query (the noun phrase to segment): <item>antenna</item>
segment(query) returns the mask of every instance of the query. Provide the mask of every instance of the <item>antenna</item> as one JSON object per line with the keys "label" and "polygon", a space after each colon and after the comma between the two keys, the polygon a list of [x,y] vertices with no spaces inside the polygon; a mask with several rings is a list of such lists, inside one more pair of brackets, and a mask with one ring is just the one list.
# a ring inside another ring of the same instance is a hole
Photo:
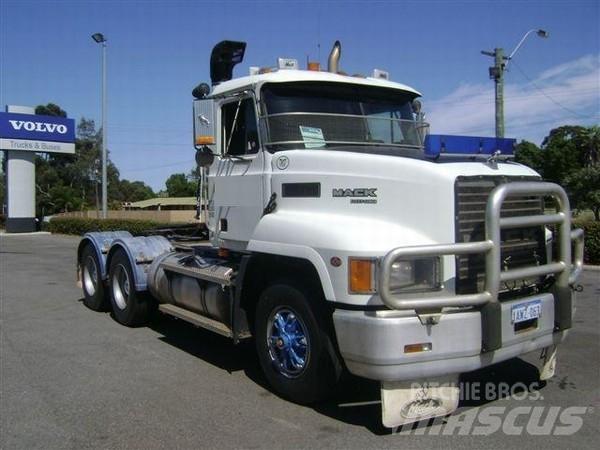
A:
{"label": "antenna", "polygon": [[318,52],[317,59],[320,66],[321,62],[321,55],[320,51],[321,49],[320,38],[320,33],[321,13],[321,4],[322,3],[318,2],[317,9],[317,54]]}

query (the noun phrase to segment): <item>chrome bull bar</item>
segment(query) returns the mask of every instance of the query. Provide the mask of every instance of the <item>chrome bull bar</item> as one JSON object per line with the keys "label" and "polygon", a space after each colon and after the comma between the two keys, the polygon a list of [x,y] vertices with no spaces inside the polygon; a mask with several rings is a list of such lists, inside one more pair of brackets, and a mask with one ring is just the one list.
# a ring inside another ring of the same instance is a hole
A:
{"label": "chrome bull bar", "polygon": [[[543,182],[514,182],[497,186],[491,193],[487,201],[485,219],[485,240],[476,242],[404,247],[392,250],[379,261],[378,292],[384,304],[392,309],[401,309],[429,310],[450,307],[480,306],[482,315],[483,351],[491,351],[501,347],[500,304],[498,298],[501,283],[508,281],[553,274],[557,277],[552,289],[555,299],[555,331],[563,330],[571,327],[572,302],[570,286],[575,283],[582,270],[583,264],[583,233],[581,229],[571,230],[571,224],[569,200],[564,190],[558,184]],[[391,292],[389,281],[393,262],[406,258],[471,254],[485,253],[485,279],[483,292],[473,294],[459,295],[429,296],[418,295],[397,296]],[[501,229],[536,226],[558,225],[558,261],[545,264],[508,270],[501,270]],[[512,195],[536,195],[553,197],[557,204],[557,212],[553,214],[500,218],[502,205],[506,198]],[[572,263],[571,246],[575,243],[574,260]]]}

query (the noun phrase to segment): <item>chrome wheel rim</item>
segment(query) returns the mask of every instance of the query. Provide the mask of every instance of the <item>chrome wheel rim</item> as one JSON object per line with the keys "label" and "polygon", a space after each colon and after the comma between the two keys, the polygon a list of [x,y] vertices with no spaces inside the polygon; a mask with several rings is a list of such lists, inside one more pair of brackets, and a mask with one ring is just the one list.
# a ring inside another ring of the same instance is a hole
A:
{"label": "chrome wheel rim", "polygon": [[130,290],[130,282],[128,272],[122,264],[119,264],[115,269],[112,278],[112,288],[113,298],[116,305],[119,309],[124,310],[127,306],[129,300]]}
{"label": "chrome wheel rim", "polygon": [[83,282],[84,288],[86,292],[89,296],[94,296],[96,292],[97,288],[98,278],[98,272],[95,260],[92,256],[89,256],[85,262],[83,269]]}
{"label": "chrome wheel rim", "polygon": [[267,345],[269,353],[273,366],[279,373],[288,378],[295,378],[299,376],[303,373],[307,366],[310,354],[310,343],[306,327],[301,318],[291,308],[284,307],[273,310],[267,323]]}

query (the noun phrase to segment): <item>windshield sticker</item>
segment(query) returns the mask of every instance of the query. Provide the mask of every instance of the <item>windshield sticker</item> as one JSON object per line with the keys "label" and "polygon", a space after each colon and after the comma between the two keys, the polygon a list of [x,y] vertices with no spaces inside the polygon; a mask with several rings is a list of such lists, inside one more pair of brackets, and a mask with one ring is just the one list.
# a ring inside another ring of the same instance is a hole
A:
{"label": "windshield sticker", "polygon": [[300,132],[302,136],[304,142],[305,148],[320,148],[326,145],[322,129],[313,127],[299,126]]}

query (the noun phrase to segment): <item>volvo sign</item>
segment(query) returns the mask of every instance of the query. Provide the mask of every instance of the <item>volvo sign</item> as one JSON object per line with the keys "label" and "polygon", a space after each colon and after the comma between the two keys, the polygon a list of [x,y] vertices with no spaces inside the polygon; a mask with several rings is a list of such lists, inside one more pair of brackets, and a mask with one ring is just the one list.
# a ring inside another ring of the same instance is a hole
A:
{"label": "volvo sign", "polygon": [[0,150],[15,150],[39,152],[75,153],[75,123],[73,119],[51,116],[46,116],[8,112],[4,113],[0,112]]}
{"label": "volvo sign", "polygon": [[7,195],[7,211],[6,232],[28,232],[37,230],[35,212],[36,207],[35,196],[35,153],[60,153],[75,154],[75,120],[66,118],[53,116],[36,115],[31,107],[7,106],[7,112],[0,112],[0,150],[5,150],[7,157],[6,189]]}

